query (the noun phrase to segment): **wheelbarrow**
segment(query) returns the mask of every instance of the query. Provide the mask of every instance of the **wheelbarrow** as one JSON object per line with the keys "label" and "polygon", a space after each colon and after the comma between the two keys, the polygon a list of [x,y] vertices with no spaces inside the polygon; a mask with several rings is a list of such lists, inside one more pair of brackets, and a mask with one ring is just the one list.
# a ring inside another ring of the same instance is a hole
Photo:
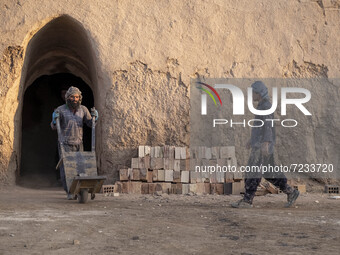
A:
{"label": "wheelbarrow", "polygon": [[[62,135],[60,126],[60,122],[59,118],[56,119],[56,123],[58,135],[58,140],[60,148],[60,159],[56,167],[57,170],[61,164],[63,164],[65,173],[66,184],[68,193],[72,195],[77,198],[79,203],[86,203],[88,199],[88,195],[90,192],[92,201],[95,197],[95,193],[99,193],[103,184],[106,179],[106,176],[98,176],[97,172],[97,168],[95,150],[95,117],[92,117],[92,128],[91,151],[66,152],[63,146]],[[90,109],[95,111],[95,108]]]}

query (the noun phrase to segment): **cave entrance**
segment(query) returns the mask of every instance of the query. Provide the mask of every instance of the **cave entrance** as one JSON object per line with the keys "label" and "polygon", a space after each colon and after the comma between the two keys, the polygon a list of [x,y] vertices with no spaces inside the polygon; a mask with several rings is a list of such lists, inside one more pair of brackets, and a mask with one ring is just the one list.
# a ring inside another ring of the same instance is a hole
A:
{"label": "cave entrance", "polygon": [[[78,87],[82,92],[83,98],[82,102],[89,110],[94,106],[97,92],[97,75],[94,55],[88,33],[78,21],[67,15],[63,15],[52,20],[35,33],[27,45],[22,76],[23,81],[21,111],[21,130],[18,130],[20,139],[20,161],[17,182],[20,185],[39,188],[57,186],[59,173],[55,168],[58,161],[57,146],[57,132],[51,129],[50,124],[53,110],[64,103],[61,95],[61,91],[71,86]],[[84,150],[91,150],[91,130],[84,125]]]}
{"label": "cave entrance", "polygon": [[[57,147],[57,132],[52,130],[50,126],[52,111],[66,102],[62,99],[68,87],[73,86],[77,87],[81,90],[83,98],[82,103],[89,109],[94,106],[93,94],[91,89],[82,79],[71,74],[63,74],[47,75],[39,77],[26,91],[24,95],[22,118],[21,166],[20,180],[19,184],[26,186],[37,187],[45,187],[60,186],[60,177],[59,172],[55,168],[59,159]],[[84,124],[83,133],[84,150],[91,151],[91,129]]]}

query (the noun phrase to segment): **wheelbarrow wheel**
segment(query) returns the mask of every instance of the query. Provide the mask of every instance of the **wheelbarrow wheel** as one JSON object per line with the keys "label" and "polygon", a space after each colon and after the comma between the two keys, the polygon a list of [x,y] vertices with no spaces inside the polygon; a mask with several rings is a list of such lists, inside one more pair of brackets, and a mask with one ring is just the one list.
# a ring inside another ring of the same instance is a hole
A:
{"label": "wheelbarrow wheel", "polygon": [[88,189],[81,189],[78,196],[78,202],[81,203],[86,203],[88,199]]}

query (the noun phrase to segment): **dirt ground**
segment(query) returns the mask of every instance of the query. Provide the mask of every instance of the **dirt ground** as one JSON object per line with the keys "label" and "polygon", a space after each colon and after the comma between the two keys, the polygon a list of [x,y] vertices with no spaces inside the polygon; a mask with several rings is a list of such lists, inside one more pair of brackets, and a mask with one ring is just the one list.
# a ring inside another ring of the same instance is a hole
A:
{"label": "dirt ground", "polygon": [[241,196],[226,196],[208,195],[204,196],[170,195],[155,196],[147,195],[122,195],[115,197],[98,194],[96,199],[85,204],[80,204],[75,201],[67,201],[64,193],[60,188],[32,189],[14,186],[0,188],[0,254],[159,254],[339,254],[340,246],[340,199],[330,199],[327,194],[302,194],[293,208],[282,208],[287,197],[283,194],[255,197],[254,209],[234,209],[229,206],[231,202],[238,200]]}

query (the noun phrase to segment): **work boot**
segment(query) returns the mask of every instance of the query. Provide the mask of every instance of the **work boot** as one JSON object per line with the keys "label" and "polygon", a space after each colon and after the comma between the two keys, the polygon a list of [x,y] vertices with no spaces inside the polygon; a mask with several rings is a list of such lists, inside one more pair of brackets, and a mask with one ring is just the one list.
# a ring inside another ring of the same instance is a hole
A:
{"label": "work boot", "polygon": [[231,204],[232,207],[235,208],[251,208],[254,206],[251,203],[243,199],[240,200]]}
{"label": "work boot", "polygon": [[300,193],[298,190],[294,189],[293,192],[292,192],[288,194],[287,195],[287,201],[288,201],[285,206],[287,208],[292,206],[298,197]]}

